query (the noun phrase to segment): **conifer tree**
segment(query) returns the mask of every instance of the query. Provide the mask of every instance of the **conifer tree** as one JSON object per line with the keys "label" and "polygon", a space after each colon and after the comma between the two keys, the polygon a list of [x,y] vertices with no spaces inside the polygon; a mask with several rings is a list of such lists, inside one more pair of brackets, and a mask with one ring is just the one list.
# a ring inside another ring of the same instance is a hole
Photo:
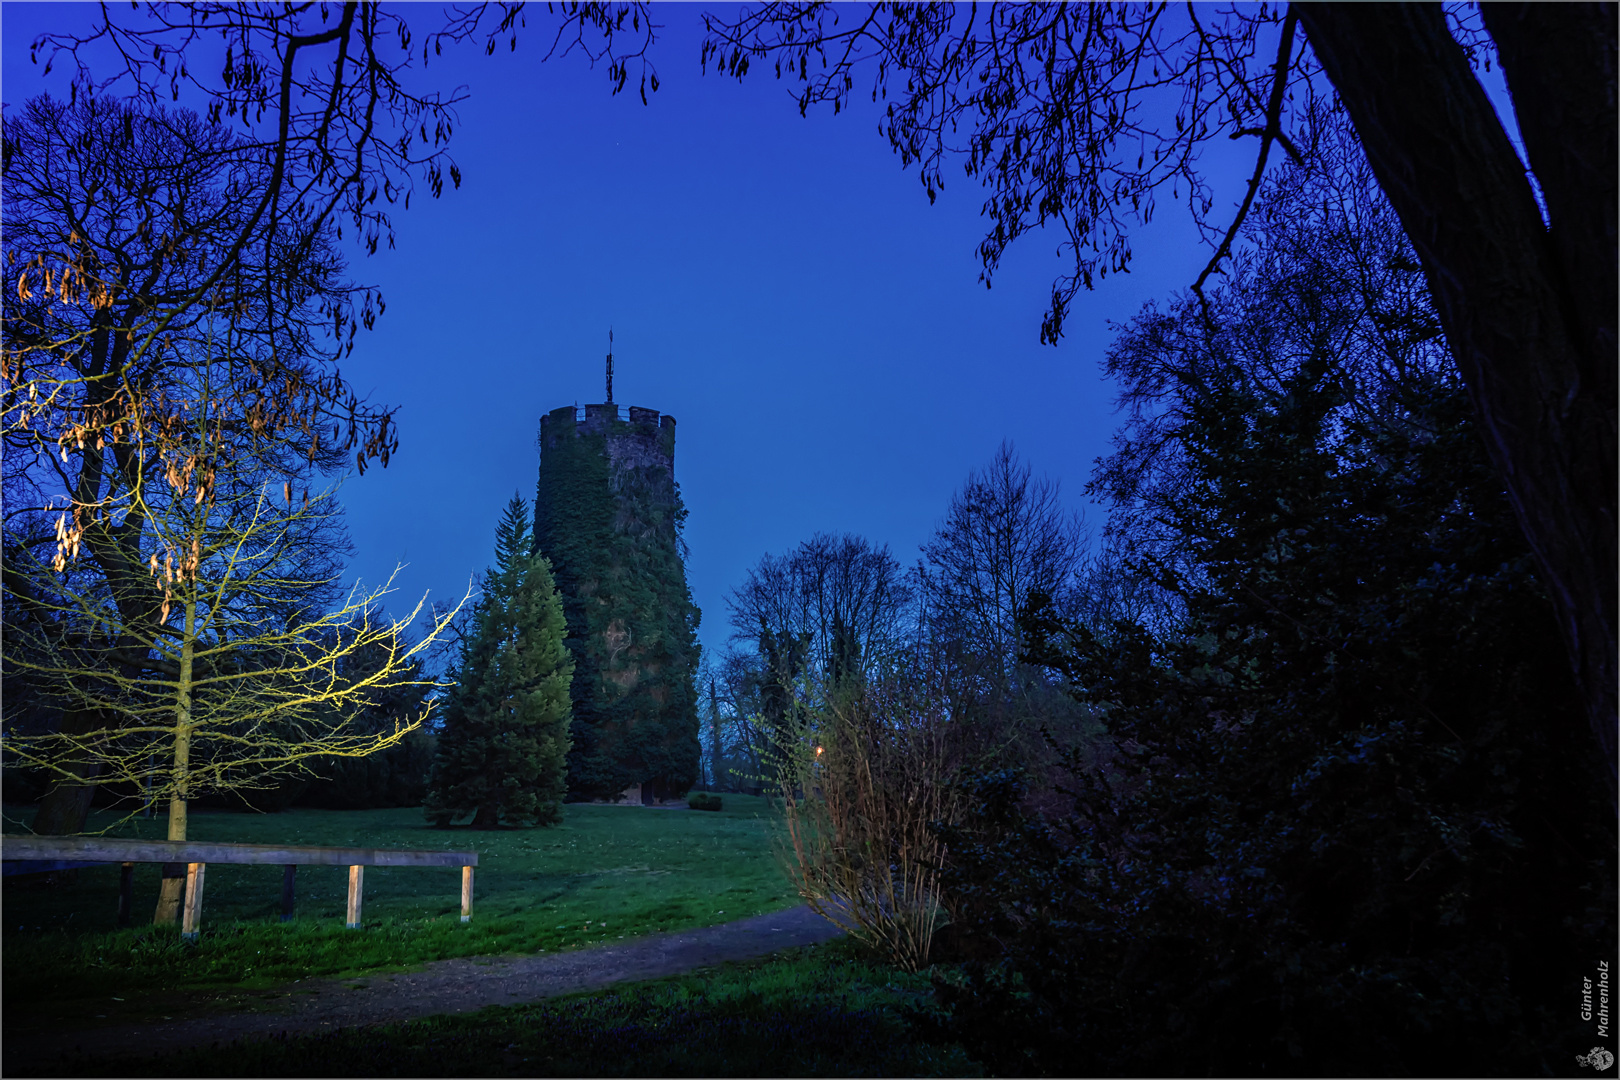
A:
{"label": "conifer tree", "polygon": [[532,551],[526,503],[514,495],[497,529],[496,566],[488,572],[470,637],[464,640],[452,677],[456,684],[448,699],[425,807],[426,816],[441,826],[470,813],[475,828],[493,828],[500,824],[549,825],[560,821],[560,805],[566,786],[566,756],[570,747],[570,686],[574,664],[564,643],[565,621],[548,560]]}

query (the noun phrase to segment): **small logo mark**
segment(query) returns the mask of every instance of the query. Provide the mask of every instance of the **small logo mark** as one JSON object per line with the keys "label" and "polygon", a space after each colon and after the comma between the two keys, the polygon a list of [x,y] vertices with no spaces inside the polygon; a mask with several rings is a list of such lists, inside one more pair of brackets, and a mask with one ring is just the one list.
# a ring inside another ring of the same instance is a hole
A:
{"label": "small logo mark", "polygon": [[1615,1057],[1608,1049],[1601,1047],[1595,1047],[1586,1055],[1576,1055],[1577,1063],[1583,1066],[1589,1066],[1600,1072],[1606,1071],[1615,1063]]}

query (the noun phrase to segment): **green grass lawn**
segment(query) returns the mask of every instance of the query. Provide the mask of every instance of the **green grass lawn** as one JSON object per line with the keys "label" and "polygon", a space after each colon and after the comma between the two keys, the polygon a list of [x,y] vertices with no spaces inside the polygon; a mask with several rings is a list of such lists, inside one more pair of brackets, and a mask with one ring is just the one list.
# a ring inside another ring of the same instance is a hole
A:
{"label": "green grass lawn", "polygon": [[108,1060],[65,1059],[56,1066],[62,1076],[980,1076],[984,1073],[953,1044],[931,1042],[906,1018],[909,1011],[928,1008],[928,979],[871,963],[847,939],[790,953],[671,978],[515,1006],[297,1038],[260,1041],[154,1056]]}
{"label": "green grass lawn", "polygon": [[[282,868],[212,864],[207,870],[199,944],[183,945],[174,929],[150,926],[161,871],[154,864],[136,867],[134,926],[115,929],[118,868],[79,870],[77,882],[48,886],[7,878],[0,927],[7,1020],[36,1011],[56,1017],[140,1016],[177,1007],[185,997],[250,1000],[251,992],[308,976],[357,974],[467,955],[561,950],[659,931],[699,927],[795,905],[799,901],[772,855],[766,800],[727,793],[721,812],[575,804],[565,805],[562,825],[546,829],[483,831],[430,828],[418,809],[363,811],[295,810],[269,814],[192,812],[191,840],[477,851],[473,922],[459,920],[459,868],[371,868],[366,871],[362,929],[345,929],[346,868],[300,867],[297,877],[297,917],[289,924],[278,921]],[[111,835],[163,838],[165,820],[129,821]],[[6,829],[11,832],[30,816],[27,807],[5,807]],[[96,814],[91,828],[113,820]]]}

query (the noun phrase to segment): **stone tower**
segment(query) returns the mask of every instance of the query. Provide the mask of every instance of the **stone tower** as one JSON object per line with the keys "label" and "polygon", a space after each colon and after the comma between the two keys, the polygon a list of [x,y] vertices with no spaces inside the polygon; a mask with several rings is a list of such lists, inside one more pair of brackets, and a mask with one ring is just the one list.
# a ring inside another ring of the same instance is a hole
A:
{"label": "stone tower", "polygon": [[542,416],[534,534],[538,550],[551,561],[568,623],[568,644],[577,662],[572,686],[573,748],[569,755],[569,798],[616,798],[627,793],[648,802],[681,796],[698,780],[699,752],[695,685],[697,612],[686,584],[679,529],[684,515],[674,474],[675,419],[651,409],[631,407],[626,416],[612,403],[558,408]]}

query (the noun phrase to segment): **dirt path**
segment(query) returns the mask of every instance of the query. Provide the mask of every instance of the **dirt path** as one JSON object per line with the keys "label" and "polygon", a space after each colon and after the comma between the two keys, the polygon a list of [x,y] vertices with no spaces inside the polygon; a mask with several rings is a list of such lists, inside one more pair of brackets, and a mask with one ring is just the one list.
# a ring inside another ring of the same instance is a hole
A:
{"label": "dirt path", "polygon": [[521,1004],[559,995],[600,988],[617,982],[655,979],[729,961],[753,958],[784,948],[824,942],[840,935],[836,928],[804,906],[695,930],[657,934],[629,941],[556,954],[462,958],[434,962],[415,972],[337,979],[311,979],[283,987],[257,1012],[215,1012],[153,1024],[113,1024],[93,1028],[5,1030],[2,1070],[7,1077],[27,1076],[64,1054],[102,1056],[149,1053],[286,1033],[292,1035],[471,1011],[493,1005]]}

